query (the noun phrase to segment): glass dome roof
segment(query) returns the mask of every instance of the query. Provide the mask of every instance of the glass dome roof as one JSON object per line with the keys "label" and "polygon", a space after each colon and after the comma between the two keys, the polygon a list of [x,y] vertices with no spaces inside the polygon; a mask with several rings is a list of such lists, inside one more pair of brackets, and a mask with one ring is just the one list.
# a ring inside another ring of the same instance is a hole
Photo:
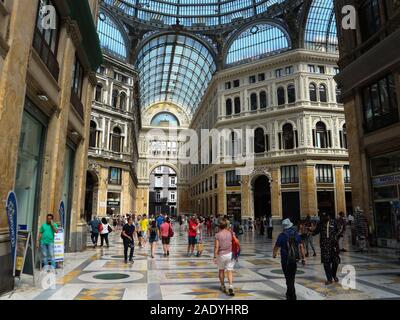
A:
{"label": "glass dome roof", "polygon": [[192,27],[201,26],[214,26],[223,25],[234,22],[238,20],[246,19],[265,12],[271,7],[275,5],[287,1],[285,0],[103,0],[107,5],[118,8],[128,15],[136,18],[140,20],[161,24],[172,25],[177,24],[178,20],[181,25]]}

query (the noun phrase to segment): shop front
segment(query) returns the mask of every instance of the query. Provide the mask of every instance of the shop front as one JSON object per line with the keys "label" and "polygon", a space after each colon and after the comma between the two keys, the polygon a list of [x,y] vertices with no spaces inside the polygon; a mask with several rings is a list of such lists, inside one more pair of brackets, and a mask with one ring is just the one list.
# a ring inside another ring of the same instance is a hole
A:
{"label": "shop front", "polygon": [[371,159],[372,191],[373,205],[375,225],[375,232],[379,247],[400,248],[400,159],[400,152],[397,152],[377,157]]}
{"label": "shop front", "polygon": [[121,202],[121,198],[120,200],[121,195],[120,193],[112,192],[108,192],[107,197],[107,214],[108,216],[119,215],[121,214],[120,206]]}
{"label": "shop front", "polygon": [[33,236],[36,236],[39,217],[38,207],[40,195],[40,190],[43,161],[43,150],[46,137],[47,118],[27,97],[26,99],[22,122],[20,140],[19,144],[15,186],[14,190],[17,198],[18,206],[18,222],[19,227],[25,230],[31,231]]}

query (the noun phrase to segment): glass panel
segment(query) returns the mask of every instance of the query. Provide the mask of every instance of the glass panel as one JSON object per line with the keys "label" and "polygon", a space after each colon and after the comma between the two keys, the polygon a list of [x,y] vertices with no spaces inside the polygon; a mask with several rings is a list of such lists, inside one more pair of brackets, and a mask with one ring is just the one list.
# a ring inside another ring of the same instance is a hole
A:
{"label": "glass panel", "polygon": [[36,198],[37,194],[41,159],[41,150],[43,143],[44,127],[34,118],[24,110],[23,116],[19,146],[15,186],[15,191],[18,203],[18,224],[26,225],[28,231],[32,231],[35,212]]}

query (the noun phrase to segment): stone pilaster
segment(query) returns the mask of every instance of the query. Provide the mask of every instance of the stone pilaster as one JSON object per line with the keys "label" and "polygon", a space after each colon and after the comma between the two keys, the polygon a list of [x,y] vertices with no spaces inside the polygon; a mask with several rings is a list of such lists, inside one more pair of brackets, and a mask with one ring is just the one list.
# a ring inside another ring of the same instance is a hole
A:
{"label": "stone pilaster", "polygon": [[316,186],[315,169],[314,165],[306,165],[302,166],[299,166],[300,188],[300,197],[301,213],[301,217],[306,217],[308,214],[312,216],[316,214],[318,210],[317,201],[316,190]]}

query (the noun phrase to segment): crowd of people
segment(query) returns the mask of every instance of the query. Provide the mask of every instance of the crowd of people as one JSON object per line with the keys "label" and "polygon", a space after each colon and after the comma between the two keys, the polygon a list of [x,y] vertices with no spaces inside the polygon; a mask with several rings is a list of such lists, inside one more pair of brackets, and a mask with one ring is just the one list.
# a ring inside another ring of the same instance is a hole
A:
{"label": "crowd of people", "polygon": [[[346,217],[342,211],[336,219],[325,213],[319,214],[312,217],[309,215],[296,226],[287,218],[282,221],[283,230],[278,236],[272,253],[275,259],[280,251],[282,269],[286,279],[287,289],[286,297],[290,300],[296,299],[295,284],[295,279],[298,263],[306,264],[306,259],[312,254],[313,258],[317,256],[317,252],[314,242],[314,237],[319,236],[320,256],[326,275],[326,286],[339,281],[337,275],[338,267],[341,261],[340,254],[346,251],[343,240],[347,238],[346,233],[349,227],[354,234],[359,248],[358,252],[364,252],[367,246],[368,234],[368,224],[362,210],[357,207],[355,216],[350,215]],[[204,237],[214,237],[214,262],[218,267],[220,282],[222,291],[229,295],[234,295],[233,282],[233,271],[240,252],[239,237],[244,232],[257,232],[261,235],[267,234],[268,239],[272,239],[273,227],[272,217],[267,217],[242,221],[226,215],[222,217],[205,217],[194,215],[179,215],[178,220],[180,233],[187,233],[188,241],[186,257],[201,257],[204,251]],[[90,223],[93,246],[97,246],[99,235],[101,239],[101,246],[109,246],[109,233],[120,230],[123,242],[125,263],[133,262],[134,247],[136,242],[140,248],[145,248],[148,243],[151,258],[155,257],[158,243],[161,239],[163,257],[170,257],[170,241],[174,235],[173,220],[166,215],[160,214],[153,216],[129,214],[121,217],[94,218]],[[225,284],[225,277],[228,281],[228,288]]]}

